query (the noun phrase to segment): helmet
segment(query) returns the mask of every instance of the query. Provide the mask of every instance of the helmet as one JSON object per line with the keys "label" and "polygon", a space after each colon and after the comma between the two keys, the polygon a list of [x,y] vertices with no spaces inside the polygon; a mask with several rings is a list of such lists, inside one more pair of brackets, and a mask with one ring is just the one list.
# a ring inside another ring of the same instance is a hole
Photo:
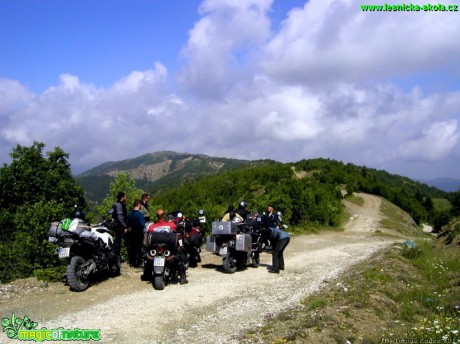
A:
{"label": "helmet", "polygon": [[85,216],[84,212],[80,209],[79,208],[75,208],[71,214],[70,217],[73,219],[77,218],[83,220],[85,220]]}
{"label": "helmet", "polygon": [[242,200],[239,204],[240,207],[242,208],[246,208],[247,204],[248,203],[244,200]]}

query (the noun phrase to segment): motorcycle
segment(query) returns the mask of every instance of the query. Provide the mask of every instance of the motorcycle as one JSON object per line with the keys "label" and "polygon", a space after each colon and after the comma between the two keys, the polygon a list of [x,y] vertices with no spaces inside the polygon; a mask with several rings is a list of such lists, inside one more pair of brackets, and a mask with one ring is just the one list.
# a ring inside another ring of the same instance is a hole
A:
{"label": "motorcycle", "polygon": [[163,290],[167,284],[175,280],[179,280],[180,284],[186,283],[185,274],[185,268],[181,265],[185,264],[181,250],[182,245],[182,234],[169,231],[160,231],[158,232],[152,232],[148,234],[148,246],[145,263],[145,270],[149,275],[155,289],[159,290]]}
{"label": "motorcycle", "polygon": [[49,229],[49,242],[60,245],[57,252],[60,259],[68,259],[69,261],[67,268],[67,281],[72,291],[83,291],[87,289],[99,273],[100,274],[104,273],[112,277],[120,275],[120,257],[115,254],[114,245],[114,241],[111,229],[114,224],[112,220],[105,220],[101,223],[88,225],[78,218],[72,219],[65,219],[59,222],[53,222]]}
{"label": "motorcycle", "polygon": [[206,218],[204,215],[204,211],[200,209],[198,217],[194,219],[190,219],[183,216],[181,212],[177,212],[173,213],[171,217],[173,222],[175,222],[177,228],[177,232],[182,234],[183,239],[184,251],[187,256],[187,263],[189,267],[197,267],[201,260],[201,247],[203,242],[202,235],[200,229],[201,225],[206,222]]}
{"label": "motorcycle", "polygon": [[226,273],[232,273],[245,268],[248,264],[256,269],[260,263],[260,254],[262,251],[261,235],[257,220],[251,213],[244,222],[239,222],[235,220],[231,222],[212,222],[212,236],[207,238],[207,250],[218,254],[223,260],[223,268]]}

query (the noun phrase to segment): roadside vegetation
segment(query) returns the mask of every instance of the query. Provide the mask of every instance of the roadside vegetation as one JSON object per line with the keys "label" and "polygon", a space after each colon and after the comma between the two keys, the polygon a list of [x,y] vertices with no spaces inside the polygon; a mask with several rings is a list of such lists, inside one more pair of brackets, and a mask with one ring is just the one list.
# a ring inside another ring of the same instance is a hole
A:
{"label": "roadside vegetation", "polygon": [[[369,259],[360,263],[336,280],[325,280],[322,288],[312,295],[302,300],[298,307],[286,310],[275,316],[269,316],[261,327],[255,331],[248,331],[237,336],[240,343],[270,343],[277,344],[292,343],[359,344],[396,343],[460,343],[460,218],[455,218],[446,226],[438,237],[418,231],[416,225],[410,217],[393,204],[383,199],[381,210],[383,216],[380,225],[382,230],[373,234],[379,236],[396,236],[410,239],[377,253]],[[354,195],[346,198],[348,201],[359,206],[363,206],[363,198]]]}
{"label": "roadside vegetation", "polygon": [[460,251],[458,246],[448,247],[431,238],[426,238],[404,244],[397,244],[361,263],[337,280],[324,281],[324,287],[314,295],[304,299],[297,308],[289,309],[274,317],[268,317],[260,329],[242,334],[238,337],[241,343],[369,343],[458,343],[460,338]]}

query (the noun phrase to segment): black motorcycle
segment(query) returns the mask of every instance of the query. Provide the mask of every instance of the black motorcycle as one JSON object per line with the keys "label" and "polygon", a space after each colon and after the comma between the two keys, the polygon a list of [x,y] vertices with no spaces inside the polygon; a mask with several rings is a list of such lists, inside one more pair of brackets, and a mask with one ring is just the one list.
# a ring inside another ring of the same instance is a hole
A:
{"label": "black motorcycle", "polygon": [[177,232],[182,235],[184,252],[187,257],[187,263],[189,267],[197,267],[201,260],[201,247],[203,243],[202,233],[200,229],[202,224],[206,223],[206,218],[204,215],[204,211],[200,209],[198,217],[194,219],[190,219],[184,216],[183,216],[182,212],[177,211],[169,214],[170,221],[174,222],[177,228]]}
{"label": "black motorcycle", "polygon": [[50,227],[49,232],[49,242],[59,244],[58,253],[59,258],[69,260],[67,268],[67,281],[72,291],[83,291],[87,289],[91,283],[95,280],[97,275],[105,274],[111,277],[119,276],[120,272],[120,257],[115,254],[114,243],[111,229],[113,225],[113,221],[105,220],[101,223],[89,225],[78,219],[67,219],[60,222],[53,222]]}
{"label": "black motorcycle", "polygon": [[147,253],[145,261],[144,274],[147,273],[150,280],[153,284],[154,288],[158,290],[163,290],[166,284],[179,280],[181,284],[186,283],[185,274],[185,269],[184,254],[182,251],[182,236],[180,233],[170,232],[153,232],[148,234]]}

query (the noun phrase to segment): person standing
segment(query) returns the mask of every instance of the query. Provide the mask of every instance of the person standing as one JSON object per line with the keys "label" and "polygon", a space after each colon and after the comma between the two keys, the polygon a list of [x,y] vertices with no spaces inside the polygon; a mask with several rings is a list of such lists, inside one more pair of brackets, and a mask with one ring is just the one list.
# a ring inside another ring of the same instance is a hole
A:
{"label": "person standing", "polygon": [[148,194],[143,194],[141,197],[141,203],[140,212],[142,213],[146,223],[150,221],[149,207],[148,204],[150,198]]}
{"label": "person standing", "polygon": [[115,235],[114,242],[115,252],[118,257],[121,253],[121,246],[122,238],[128,231],[128,227],[126,219],[127,215],[126,201],[127,197],[125,192],[118,192],[117,196],[117,200],[112,209],[112,217],[115,221]]}
{"label": "person standing", "polygon": [[272,266],[268,268],[268,273],[279,273],[280,271],[285,269],[284,260],[284,251],[290,241],[290,236],[287,232],[275,227],[269,228],[270,232],[269,239],[273,246],[272,253]]}
{"label": "person standing", "polygon": [[278,214],[275,211],[275,209],[273,205],[271,204],[269,204],[267,208],[267,211],[268,213],[264,215],[263,220],[264,223],[267,228],[279,228],[279,224],[280,222]]}
{"label": "person standing", "polygon": [[127,218],[127,222],[131,230],[129,235],[130,235],[128,255],[129,264],[134,267],[138,267],[142,265],[142,246],[144,234],[145,218],[141,211],[141,200],[134,200],[133,210],[128,213]]}
{"label": "person standing", "polygon": [[220,220],[223,222],[227,222],[232,221],[235,215],[234,209],[235,210],[233,205],[229,205],[227,210],[226,210],[224,215],[222,219]]}

